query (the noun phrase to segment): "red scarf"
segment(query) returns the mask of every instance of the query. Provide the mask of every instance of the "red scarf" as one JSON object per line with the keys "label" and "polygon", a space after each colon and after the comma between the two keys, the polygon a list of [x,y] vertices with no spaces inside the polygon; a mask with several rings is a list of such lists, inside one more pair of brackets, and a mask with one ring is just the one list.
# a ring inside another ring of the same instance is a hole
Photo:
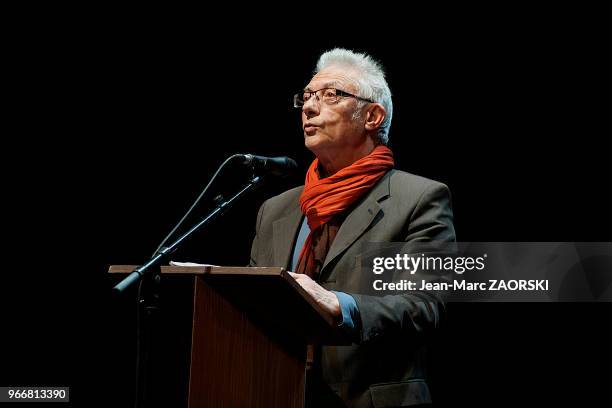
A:
{"label": "red scarf", "polygon": [[326,178],[320,178],[316,170],[319,165],[319,159],[315,159],[309,168],[306,177],[305,186],[300,198],[300,205],[302,212],[306,215],[308,224],[311,230],[302,249],[296,270],[299,273],[305,273],[314,278],[318,275],[330,246],[346,214],[347,209],[374,186],[394,164],[392,151],[385,146],[379,145],[369,154]]}

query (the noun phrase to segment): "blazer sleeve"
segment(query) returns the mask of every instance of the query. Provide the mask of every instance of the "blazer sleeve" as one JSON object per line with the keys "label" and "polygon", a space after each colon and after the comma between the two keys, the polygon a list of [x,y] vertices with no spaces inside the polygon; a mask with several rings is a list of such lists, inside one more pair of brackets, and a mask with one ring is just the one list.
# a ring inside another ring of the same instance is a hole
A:
{"label": "blazer sleeve", "polygon": [[[356,342],[366,342],[383,335],[400,333],[410,335],[426,332],[438,327],[444,308],[444,304],[441,298],[433,293],[418,291],[398,295],[376,296],[351,293],[359,309],[360,331],[357,335]],[[455,242],[455,235],[449,188],[442,183],[436,183],[425,189],[412,213],[406,223],[404,240],[408,242],[419,241],[436,241]]]}
{"label": "blazer sleeve", "polygon": [[265,206],[267,202],[266,200],[261,206],[258,212],[256,223],[256,234],[253,240],[252,244],[249,265],[247,266],[253,267],[258,266],[258,263],[260,256],[259,238],[261,235],[261,225]]}

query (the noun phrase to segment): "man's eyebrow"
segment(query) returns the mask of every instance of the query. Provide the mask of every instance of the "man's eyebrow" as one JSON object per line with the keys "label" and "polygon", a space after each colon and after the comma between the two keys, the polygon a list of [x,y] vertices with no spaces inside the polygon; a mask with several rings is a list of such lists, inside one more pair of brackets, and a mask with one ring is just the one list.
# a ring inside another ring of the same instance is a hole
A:
{"label": "man's eyebrow", "polygon": [[[342,84],[338,81],[331,81],[333,82],[328,82],[323,84],[319,89],[330,88],[334,88],[339,86]],[[308,86],[304,88],[304,91],[310,92],[314,91]]]}

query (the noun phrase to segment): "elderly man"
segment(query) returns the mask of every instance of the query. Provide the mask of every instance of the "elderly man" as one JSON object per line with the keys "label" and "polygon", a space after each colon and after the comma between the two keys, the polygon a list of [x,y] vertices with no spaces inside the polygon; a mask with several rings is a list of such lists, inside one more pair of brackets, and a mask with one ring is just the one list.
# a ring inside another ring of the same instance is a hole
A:
{"label": "elderly man", "polygon": [[384,296],[360,293],[362,276],[360,256],[362,242],[455,241],[449,189],[443,184],[394,169],[393,154],[387,145],[392,113],[391,94],[380,65],[368,56],[343,49],[334,49],[320,56],[314,76],[305,88],[294,97],[294,105],[301,110],[305,146],[317,156],[308,170],[304,186],[292,189],[266,201],[259,210],[251,256],[252,266],[281,266],[293,271],[292,276],[338,323],[352,338],[354,345],[338,347],[326,346],[311,353],[314,359],[312,368],[308,374],[307,401],[313,406],[343,405],[361,407],[413,406],[432,402],[425,377],[423,336],[438,325],[442,306],[436,297],[421,292]]}

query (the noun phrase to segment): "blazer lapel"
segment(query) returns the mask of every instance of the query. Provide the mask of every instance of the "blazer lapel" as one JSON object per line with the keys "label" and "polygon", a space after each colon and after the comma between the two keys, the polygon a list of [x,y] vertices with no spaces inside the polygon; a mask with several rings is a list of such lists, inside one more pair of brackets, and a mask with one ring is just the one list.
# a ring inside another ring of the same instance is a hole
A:
{"label": "blazer lapel", "polygon": [[295,207],[288,215],[273,222],[273,245],[274,261],[276,266],[280,266],[286,268],[288,267],[291,253],[297,232],[303,217],[301,210],[297,202]]}
{"label": "blazer lapel", "polygon": [[378,214],[382,209],[379,203],[381,199],[389,195],[389,177],[392,170],[386,174],[358,206],[350,213],[342,224],[330,248],[321,271],[322,276],[327,265],[357,240],[367,229]]}

